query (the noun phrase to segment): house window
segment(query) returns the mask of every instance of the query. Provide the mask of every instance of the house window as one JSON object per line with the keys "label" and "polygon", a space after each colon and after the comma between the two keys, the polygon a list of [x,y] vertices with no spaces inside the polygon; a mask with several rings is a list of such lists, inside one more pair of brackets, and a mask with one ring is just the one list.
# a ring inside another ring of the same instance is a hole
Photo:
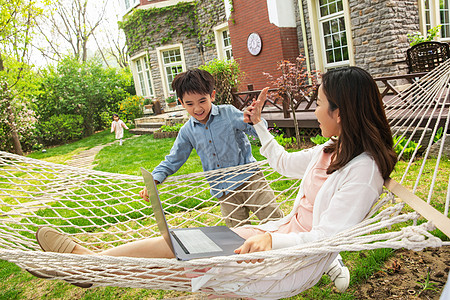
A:
{"label": "house window", "polygon": [[[422,14],[422,18],[424,18],[425,27],[425,31],[427,31],[422,34],[426,35],[429,29],[438,25],[441,25],[440,36],[441,40],[446,41],[450,41],[450,0],[422,0],[423,2],[424,14]],[[439,10],[439,13],[436,12]]]}
{"label": "house window", "polygon": [[124,0],[125,7],[125,11],[126,9],[127,11],[136,6],[140,4],[140,1],[138,0]]}
{"label": "house window", "polygon": [[317,0],[318,10],[318,17],[320,37],[324,55],[324,65],[327,69],[345,65],[349,65],[349,55],[344,15],[343,2],[342,0]]}
{"label": "house window", "polygon": [[139,90],[142,96],[147,97],[154,97],[154,93],[153,89],[151,73],[150,69],[150,65],[146,56],[143,57],[138,59],[134,61],[135,63],[137,74],[139,85]]}
{"label": "house window", "polygon": [[219,59],[224,59],[229,60],[233,59],[233,56],[231,43],[229,31],[227,23],[214,27],[214,29],[217,49]]}
{"label": "house window", "polygon": [[184,59],[184,54],[182,44],[176,44],[168,46],[157,48],[157,52],[161,75],[163,82],[164,97],[166,98],[170,96],[176,94],[172,89],[172,82],[176,75],[186,70],[186,67]]}
{"label": "house window", "polygon": [[221,33],[221,38],[223,50],[223,54],[225,59],[229,60],[233,58],[232,51],[231,43],[230,39],[229,32],[228,30],[223,30]]}

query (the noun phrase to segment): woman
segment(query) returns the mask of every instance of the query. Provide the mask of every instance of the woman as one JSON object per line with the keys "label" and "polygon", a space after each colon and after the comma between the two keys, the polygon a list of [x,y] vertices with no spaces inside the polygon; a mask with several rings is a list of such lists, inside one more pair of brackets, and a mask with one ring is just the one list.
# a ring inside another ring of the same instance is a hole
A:
{"label": "woman", "polygon": [[[256,226],[243,226],[233,230],[247,240],[235,252],[240,254],[277,249],[299,245],[334,235],[359,223],[364,219],[382,191],[383,183],[395,166],[396,160],[390,128],[385,115],[382,100],[375,82],[367,72],[357,67],[347,67],[330,71],[322,76],[322,83],[318,90],[317,107],[315,111],[323,137],[332,137],[327,143],[303,151],[288,153],[275,140],[261,122],[261,109],[266,97],[268,88],[264,89],[256,101],[244,112],[244,121],[253,123],[262,143],[261,152],[268,160],[270,165],[281,174],[290,177],[303,178],[292,212],[283,219]],[[172,253],[162,237],[158,237],[129,243],[103,251],[99,255],[157,258],[174,258]],[[37,239],[44,251],[81,254],[96,254],[91,251],[75,243],[69,238],[50,228],[37,230]],[[248,285],[233,281],[230,286],[217,290],[221,292],[236,291],[242,286],[248,291],[264,289],[268,286],[281,290],[303,284],[307,269],[287,277],[275,287],[263,282]],[[214,268],[206,272],[204,279],[194,278],[192,283],[198,288],[209,285],[207,276],[219,272]],[[326,265],[314,269],[323,272]],[[330,258],[323,263],[331,263]]]}

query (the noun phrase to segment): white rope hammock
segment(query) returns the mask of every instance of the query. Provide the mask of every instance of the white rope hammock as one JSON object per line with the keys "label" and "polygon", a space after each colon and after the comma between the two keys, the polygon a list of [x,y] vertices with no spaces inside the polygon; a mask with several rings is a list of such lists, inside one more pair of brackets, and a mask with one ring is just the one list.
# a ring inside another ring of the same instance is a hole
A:
{"label": "white rope hammock", "polygon": [[[232,293],[245,297],[272,299],[293,296],[315,285],[338,252],[386,248],[405,248],[419,250],[428,247],[442,246],[441,240],[428,233],[435,225],[449,236],[450,225],[448,217],[449,195],[449,171],[438,167],[445,159],[442,154],[445,142],[445,133],[435,154],[431,151],[433,140],[426,136],[429,131],[432,137],[441,125],[447,133],[449,116],[448,86],[450,69],[448,61],[387,103],[387,114],[392,123],[395,135],[419,143],[407,164],[399,186],[393,181],[387,181],[386,186],[417,212],[401,213],[404,203],[388,205],[395,198],[391,192],[384,193],[365,221],[346,231],[327,239],[291,248],[241,255],[184,261],[173,259],[146,259],[66,254],[42,252],[34,236],[39,226],[50,226],[68,234],[77,242],[96,252],[128,242],[159,235],[150,205],[139,198],[138,193],[143,187],[142,177],[138,176],[115,174],[71,167],[0,152],[0,259],[12,262],[25,269],[36,271],[58,270],[59,274],[56,278],[80,283],[88,282],[98,286],[113,286],[186,291],[194,290],[189,277],[202,274],[205,281],[200,290],[218,295]],[[225,225],[218,203],[209,193],[209,181],[220,181],[223,174],[237,174],[245,168],[258,167],[263,171],[281,209],[286,213],[290,212],[301,181],[281,176],[269,167],[266,160],[249,165],[181,176],[171,176],[159,188],[168,223],[172,228]],[[255,264],[237,264],[239,260],[264,258],[264,262]],[[381,230],[405,222],[409,225],[396,231]],[[425,223],[415,226],[419,213],[433,223]],[[295,284],[287,288],[281,284],[282,280],[293,277]],[[430,184],[420,183],[425,173],[434,175]],[[411,179],[408,171],[413,168],[420,168],[417,178]],[[447,196],[434,192],[438,187],[441,191],[443,176]],[[413,192],[428,200],[418,203]],[[253,214],[249,217],[253,224],[261,223]],[[418,154],[423,158],[423,164],[416,167]],[[430,122],[430,114],[438,116],[436,121]],[[431,204],[446,213],[441,214]],[[404,185],[413,191],[404,190]]]}

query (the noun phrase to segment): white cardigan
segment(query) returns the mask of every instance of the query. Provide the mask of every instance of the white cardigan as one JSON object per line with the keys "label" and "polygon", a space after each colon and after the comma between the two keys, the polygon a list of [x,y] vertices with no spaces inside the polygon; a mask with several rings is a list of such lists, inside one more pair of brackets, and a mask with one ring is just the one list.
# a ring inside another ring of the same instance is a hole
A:
{"label": "white cardigan", "polygon": [[[284,234],[272,232],[272,249],[278,249],[299,245],[321,239],[333,235],[357,224],[365,218],[373,204],[378,198],[382,191],[383,179],[375,162],[368,154],[363,153],[355,158],[342,168],[329,176],[317,194],[313,209],[313,224],[310,232],[305,232]],[[320,278],[327,266],[333,261],[337,254],[330,254],[313,263],[295,272],[276,272],[266,269],[268,275],[263,278],[253,276],[254,269],[248,269],[248,275],[236,279],[236,269],[242,275],[242,267],[231,268],[238,263],[227,263],[225,267],[215,267],[206,272],[203,276],[192,278],[192,291],[195,292],[204,287],[209,287],[220,293],[233,293],[244,296],[268,292],[268,297],[252,297],[259,299],[272,299],[279,293],[289,293],[306,285],[315,284]],[[292,153],[286,152],[283,147],[279,145],[261,122],[254,126],[262,143],[261,152],[268,159],[270,166],[281,174],[295,178],[302,178],[307,174],[317,161],[324,145],[317,146],[310,149]],[[255,227],[268,231],[276,231],[280,225],[287,223],[297,211],[300,200],[304,195],[302,182],[291,214],[279,220],[270,222]],[[279,270],[283,270],[283,264],[287,267],[291,262],[280,262]],[[214,279],[220,275],[220,281]],[[223,280],[229,281],[225,284]]]}
{"label": "white cardigan", "polygon": [[[272,232],[272,249],[277,249],[289,247],[314,241],[336,234],[357,224],[364,219],[381,193],[384,181],[376,163],[370,155],[362,153],[342,168],[329,176],[317,194],[313,209],[313,224],[310,232],[304,232],[284,234]],[[276,142],[274,138],[261,122],[254,125],[262,144],[260,151],[262,155],[266,157],[271,167],[279,173],[292,178],[304,178],[317,161],[322,150],[327,143],[302,151],[290,153],[286,152],[284,148]],[[302,180],[293,208],[290,214],[279,220],[260,225],[255,227],[268,231],[276,231],[280,225],[287,223],[297,211],[300,200],[304,195]]]}

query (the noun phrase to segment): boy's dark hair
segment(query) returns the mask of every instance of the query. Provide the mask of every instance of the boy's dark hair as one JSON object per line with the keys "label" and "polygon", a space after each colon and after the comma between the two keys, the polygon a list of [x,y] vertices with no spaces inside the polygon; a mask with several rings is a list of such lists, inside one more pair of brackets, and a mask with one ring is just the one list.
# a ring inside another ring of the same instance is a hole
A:
{"label": "boy's dark hair", "polygon": [[193,69],[176,75],[172,83],[172,88],[183,103],[183,96],[190,93],[205,94],[213,95],[214,87],[214,79],[210,73],[204,70],[198,69]]}

